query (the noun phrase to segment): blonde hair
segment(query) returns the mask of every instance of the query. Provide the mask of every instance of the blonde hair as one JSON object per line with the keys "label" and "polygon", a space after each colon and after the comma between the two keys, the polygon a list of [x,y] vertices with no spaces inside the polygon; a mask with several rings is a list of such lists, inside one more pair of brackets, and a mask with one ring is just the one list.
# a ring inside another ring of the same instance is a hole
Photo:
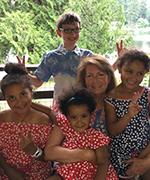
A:
{"label": "blonde hair", "polygon": [[78,67],[77,72],[77,76],[76,83],[84,87],[86,87],[85,78],[86,73],[86,69],[88,65],[94,65],[98,67],[98,69],[99,69],[106,73],[110,79],[110,83],[109,83],[105,93],[107,93],[111,90],[116,87],[116,79],[114,75],[114,71],[112,67],[108,61],[107,59],[100,55],[96,54],[92,55],[90,57],[86,57],[86,58],[82,60]]}

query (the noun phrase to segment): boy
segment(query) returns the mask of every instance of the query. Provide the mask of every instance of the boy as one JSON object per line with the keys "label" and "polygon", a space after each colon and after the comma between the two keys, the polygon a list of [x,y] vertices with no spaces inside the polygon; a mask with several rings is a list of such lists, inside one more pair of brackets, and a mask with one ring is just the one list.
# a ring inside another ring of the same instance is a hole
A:
{"label": "boy", "polygon": [[[55,83],[54,88],[54,98],[53,105],[54,110],[56,110],[55,107],[55,103],[57,100],[57,98],[60,93],[64,87],[68,87],[75,84],[76,77],[77,73],[77,69],[78,65],[83,58],[87,56],[89,56],[93,54],[90,50],[82,49],[79,48],[76,44],[79,38],[81,29],[81,22],[80,18],[76,13],[72,12],[67,12],[61,15],[60,15],[56,23],[57,27],[56,34],[63,39],[63,44],[62,44],[55,50],[53,50],[46,54],[37,69],[34,75],[29,74],[30,79],[32,84],[36,87],[40,87],[43,83],[45,81],[47,82],[52,75]],[[17,55],[18,62],[21,63],[21,62],[18,56]]]}

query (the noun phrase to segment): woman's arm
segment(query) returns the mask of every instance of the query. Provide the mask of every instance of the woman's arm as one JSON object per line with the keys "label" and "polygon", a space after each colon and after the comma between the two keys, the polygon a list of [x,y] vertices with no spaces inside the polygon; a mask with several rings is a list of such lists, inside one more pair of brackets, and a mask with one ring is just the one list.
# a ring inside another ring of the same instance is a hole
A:
{"label": "woman's arm", "polygon": [[150,169],[150,140],[146,147],[142,150],[137,158],[135,158],[129,159],[124,161],[127,163],[132,163],[131,167],[126,171],[126,174],[129,175],[135,174],[142,175],[149,169]]}
{"label": "woman's arm", "polygon": [[131,102],[129,106],[127,114],[126,114],[121,118],[120,119],[118,122],[117,117],[115,110],[115,108],[106,101],[105,102],[105,111],[106,123],[106,127],[111,136],[115,136],[119,134],[123,131],[134,116],[140,111],[141,111],[142,107],[137,105],[136,103],[140,95],[139,93],[135,93],[132,98]]}
{"label": "woman's arm", "polygon": [[31,107],[34,109],[44,113],[48,115],[51,120],[52,122],[53,120],[53,123],[57,124],[57,120],[56,119],[57,113],[55,111],[48,107],[41,104],[36,103],[32,102]]}
{"label": "woman's arm", "polygon": [[45,160],[57,161],[63,163],[69,163],[83,161],[89,161],[93,163],[96,163],[96,158],[94,150],[88,149],[85,150],[81,149],[71,149],[60,146],[64,138],[64,135],[60,128],[57,126],[55,126],[52,131],[48,140],[46,144],[46,146],[44,150],[45,154]]}
{"label": "woman's arm", "polygon": [[128,176],[133,175],[142,175],[149,170],[150,170],[150,152],[148,155],[143,158],[141,158],[139,157],[126,160],[124,161],[127,163],[132,163],[132,164],[129,169],[125,172]]}
{"label": "woman's arm", "polygon": [[147,156],[149,153],[150,155],[150,139],[147,145],[140,153],[138,157],[143,158]]}
{"label": "woman's arm", "polygon": [[96,150],[96,154],[97,164],[98,166],[96,175],[94,180],[105,180],[107,175],[108,167],[108,151],[107,146],[102,146],[97,149]]}

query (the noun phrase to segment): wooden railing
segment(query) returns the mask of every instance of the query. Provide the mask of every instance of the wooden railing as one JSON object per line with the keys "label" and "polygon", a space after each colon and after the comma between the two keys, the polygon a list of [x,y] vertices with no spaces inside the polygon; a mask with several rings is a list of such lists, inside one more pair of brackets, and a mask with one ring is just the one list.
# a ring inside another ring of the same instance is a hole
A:
{"label": "wooden railing", "polygon": [[[48,91],[47,90],[41,91],[36,90],[34,93],[33,98],[34,99],[40,99],[53,98],[53,91],[52,90]],[[27,68],[30,73],[32,71],[33,73],[36,69],[38,65],[36,64],[37,65],[29,64],[31,65],[26,65]],[[3,100],[4,100],[4,98],[1,92],[0,93],[0,101]],[[4,65],[0,65],[0,71],[3,71]]]}
{"label": "wooden railing", "polygon": [[[40,99],[53,98],[53,90],[49,90],[49,91],[46,90],[42,91],[36,90],[34,93],[33,99]],[[38,65],[38,64],[33,65],[35,64],[29,64],[31,65],[27,64],[26,66],[29,72],[34,72],[36,69]],[[1,92],[0,93],[0,101],[3,100],[4,100],[4,98]],[[4,65],[0,65],[0,71],[3,71]],[[149,85],[148,85],[150,88],[150,75],[149,78]]]}

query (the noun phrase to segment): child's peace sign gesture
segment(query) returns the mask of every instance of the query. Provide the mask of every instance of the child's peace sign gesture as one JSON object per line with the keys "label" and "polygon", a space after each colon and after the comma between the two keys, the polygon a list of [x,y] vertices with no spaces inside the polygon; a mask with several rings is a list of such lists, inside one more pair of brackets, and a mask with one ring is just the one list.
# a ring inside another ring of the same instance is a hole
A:
{"label": "child's peace sign gesture", "polygon": [[22,62],[20,58],[18,58],[20,57],[16,55],[16,57],[18,61],[19,64],[23,64],[25,67],[25,55],[23,55],[23,57]]}
{"label": "child's peace sign gesture", "polygon": [[28,131],[28,134],[26,138],[22,133],[22,132],[17,133],[19,134],[21,138],[19,144],[22,150],[24,150],[26,152],[31,155],[34,154],[34,153],[36,150],[37,149],[35,145],[34,144],[32,136],[30,131]]}
{"label": "child's peace sign gesture", "polygon": [[131,118],[132,118],[141,111],[142,107],[143,106],[139,106],[137,103],[138,97],[139,99],[140,93],[138,92],[134,92],[134,96],[133,94],[132,99],[128,109],[128,113],[127,113],[130,117]]}

